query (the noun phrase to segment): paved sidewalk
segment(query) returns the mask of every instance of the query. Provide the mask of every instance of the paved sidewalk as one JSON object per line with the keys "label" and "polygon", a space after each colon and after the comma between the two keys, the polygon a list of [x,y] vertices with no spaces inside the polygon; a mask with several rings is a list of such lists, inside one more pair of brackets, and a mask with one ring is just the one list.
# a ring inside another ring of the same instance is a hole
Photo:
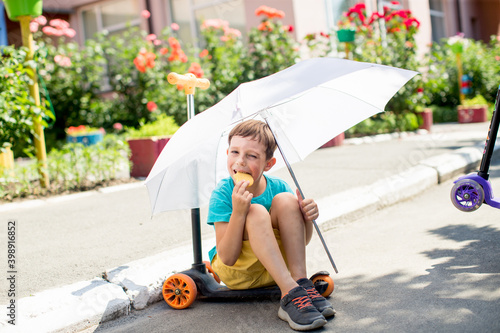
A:
{"label": "paved sidewalk", "polygon": [[[139,310],[161,299],[161,284],[172,272],[189,268],[192,261],[192,253],[189,211],[167,212],[151,218],[149,202],[145,188],[142,184],[133,184],[72,195],[0,206],[0,218],[4,227],[11,218],[18,222],[18,241],[19,271],[17,285],[17,329],[40,332],[75,331],[128,314],[131,308]],[[293,168],[306,196],[315,198],[320,207],[320,218],[317,222],[322,230],[327,230],[337,223],[350,221],[416,195],[439,183],[476,168],[481,156],[489,123],[434,125],[432,133],[420,132],[416,134],[386,135],[347,140],[344,146],[318,150]],[[214,243],[213,229],[202,223],[204,257]],[[7,283],[2,281],[0,293],[0,304],[7,304]],[[292,183],[285,168],[274,173]],[[6,240],[7,227],[0,229],[0,239]],[[9,327],[3,315],[0,319],[0,328]],[[1,253],[2,268],[6,262],[6,254]],[[202,208],[202,222],[206,215],[206,209]]]}

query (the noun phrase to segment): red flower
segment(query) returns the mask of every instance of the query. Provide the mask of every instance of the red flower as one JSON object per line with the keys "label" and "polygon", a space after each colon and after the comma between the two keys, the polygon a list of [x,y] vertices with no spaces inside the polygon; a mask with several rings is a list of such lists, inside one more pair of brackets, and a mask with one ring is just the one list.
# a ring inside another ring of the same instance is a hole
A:
{"label": "red flower", "polygon": [[164,47],[159,50],[160,54],[164,55],[168,53],[169,52],[168,48]]}
{"label": "red flower", "polygon": [[154,68],[155,64],[154,59],[155,61],[156,55],[156,54],[147,51],[143,49],[139,53],[133,62],[136,67],[139,71],[143,73],[146,71],[147,67],[152,68]]}
{"label": "red flower", "polygon": [[262,21],[258,27],[258,30],[263,31],[271,31],[273,30],[271,24],[267,21],[263,21],[263,23]]}
{"label": "red flower", "polygon": [[193,62],[190,66],[188,70],[188,72],[194,74],[196,77],[201,78],[203,77],[204,73],[199,63]]}
{"label": "red flower", "polygon": [[269,18],[280,18],[280,19],[284,18],[285,14],[284,12],[268,6],[262,5],[256,9],[255,14],[257,16],[264,15],[268,17]]}
{"label": "red flower", "polygon": [[148,19],[151,15],[151,14],[148,10],[144,10],[141,12],[141,16],[146,19]]}
{"label": "red flower", "polygon": [[156,103],[152,101],[149,101],[147,104],[147,109],[151,112],[155,111],[158,108]]}
{"label": "red flower", "polygon": [[202,58],[206,57],[208,55],[208,51],[209,50],[205,49],[199,53],[199,57]]}

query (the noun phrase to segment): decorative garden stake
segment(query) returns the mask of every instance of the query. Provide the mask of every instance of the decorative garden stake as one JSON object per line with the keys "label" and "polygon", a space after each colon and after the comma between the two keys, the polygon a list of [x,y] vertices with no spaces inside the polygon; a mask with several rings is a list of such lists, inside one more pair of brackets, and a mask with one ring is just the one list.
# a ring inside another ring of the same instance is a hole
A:
{"label": "decorative garden stake", "polygon": [[462,104],[465,98],[465,97],[462,91],[462,79],[463,73],[462,66],[461,55],[463,52],[463,46],[462,42],[458,40],[458,41],[451,45],[451,49],[454,54],[456,55],[456,59],[458,72],[458,80],[459,96],[460,104]]}
{"label": "decorative garden stake", "polygon": [[[26,58],[27,62],[34,59],[33,37],[29,25],[33,17],[39,17],[42,13],[42,0],[4,0],[6,10],[10,20],[20,22],[23,44],[28,50]],[[49,178],[47,172],[47,163],[45,141],[42,123],[42,116],[36,116],[34,120],[34,129],[35,133],[34,137],[36,154],[39,165],[40,183],[42,187],[48,187],[49,183]],[[38,88],[36,68],[32,68],[33,70],[30,76],[33,83],[29,85],[30,95],[34,98],[36,106],[40,106],[39,87]]]}

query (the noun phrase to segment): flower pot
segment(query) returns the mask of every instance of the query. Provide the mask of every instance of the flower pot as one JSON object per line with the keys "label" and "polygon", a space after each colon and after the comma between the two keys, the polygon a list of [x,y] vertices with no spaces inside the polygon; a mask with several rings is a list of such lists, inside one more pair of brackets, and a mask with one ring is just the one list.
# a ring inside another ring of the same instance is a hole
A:
{"label": "flower pot", "polygon": [[42,14],[42,0],[4,0],[5,8],[7,13],[10,20],[14,21],[18,21],[17,17],[22,16],[28,16],[37,17]]}
{"label": "flower pot", "polygon": [[419,113],[420,118],[422,119],[422,123],[419,128],[422,129],[424,129],[430,132],[433,124],[433,114],[432,109],[428,108],[425,108],[423,112]]}
{"label": "flower pot", "polygon": [[460,105],[458,108],[458,123],[466,123],[487,122],[488,120],[488,109],[487,105],[483,105],[465,106]]}
{"label": "flower pot", "polygon": [[160,137],[151,137],[153,138],[132,139],[127,140],[131,151],[130,161],[133,163],[130,172],[130,176],[136,178],[143,177],[147,177],[162,150],[171,137],[158,138]]}
{"label": "flower pot", "polygon": [[321,148],[325,148],[337,146],[341,146],[342,145],[345,138],[345,136],[344,132],[343,132],[326,143],[322,146],[321,147]]}
{"label": "flower pot", "polygon": [[339,42],[353,42],[355,38],[355,30],[353,29],[342,29],[337,31],[337,35]]}
{"label": "flower pot", "polygon": [[92,133],[77,135],[67,135],[67,142],[72,143],[81,143],[85,145],[86,146],[93,145],[103,140],[103,133],[101,132],[92,132]]}

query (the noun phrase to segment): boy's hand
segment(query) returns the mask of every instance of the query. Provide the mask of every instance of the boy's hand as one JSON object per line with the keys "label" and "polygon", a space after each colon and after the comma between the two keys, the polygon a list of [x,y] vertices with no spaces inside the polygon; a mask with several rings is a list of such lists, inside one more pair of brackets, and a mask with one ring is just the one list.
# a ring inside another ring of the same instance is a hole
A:
{"label": "boy's hand", "polygon": [[246,190],[247,186],[249,185],[249,181],[241,181],[237,183],[236,182],[232,195],[233,213],[240,214],[246,217],[247,214],[250,207],[251,201],[253,197],[253,194]]}
{"label": "boy's hand", "polygon": [[319,215],[319,211],[317,205],[313,199],[303,199],[301,195],[299,190],[297,188],[296,192],[298,199],[299,205],[300,207],[305,221],[309,221],[310,222],[317,219]]}

